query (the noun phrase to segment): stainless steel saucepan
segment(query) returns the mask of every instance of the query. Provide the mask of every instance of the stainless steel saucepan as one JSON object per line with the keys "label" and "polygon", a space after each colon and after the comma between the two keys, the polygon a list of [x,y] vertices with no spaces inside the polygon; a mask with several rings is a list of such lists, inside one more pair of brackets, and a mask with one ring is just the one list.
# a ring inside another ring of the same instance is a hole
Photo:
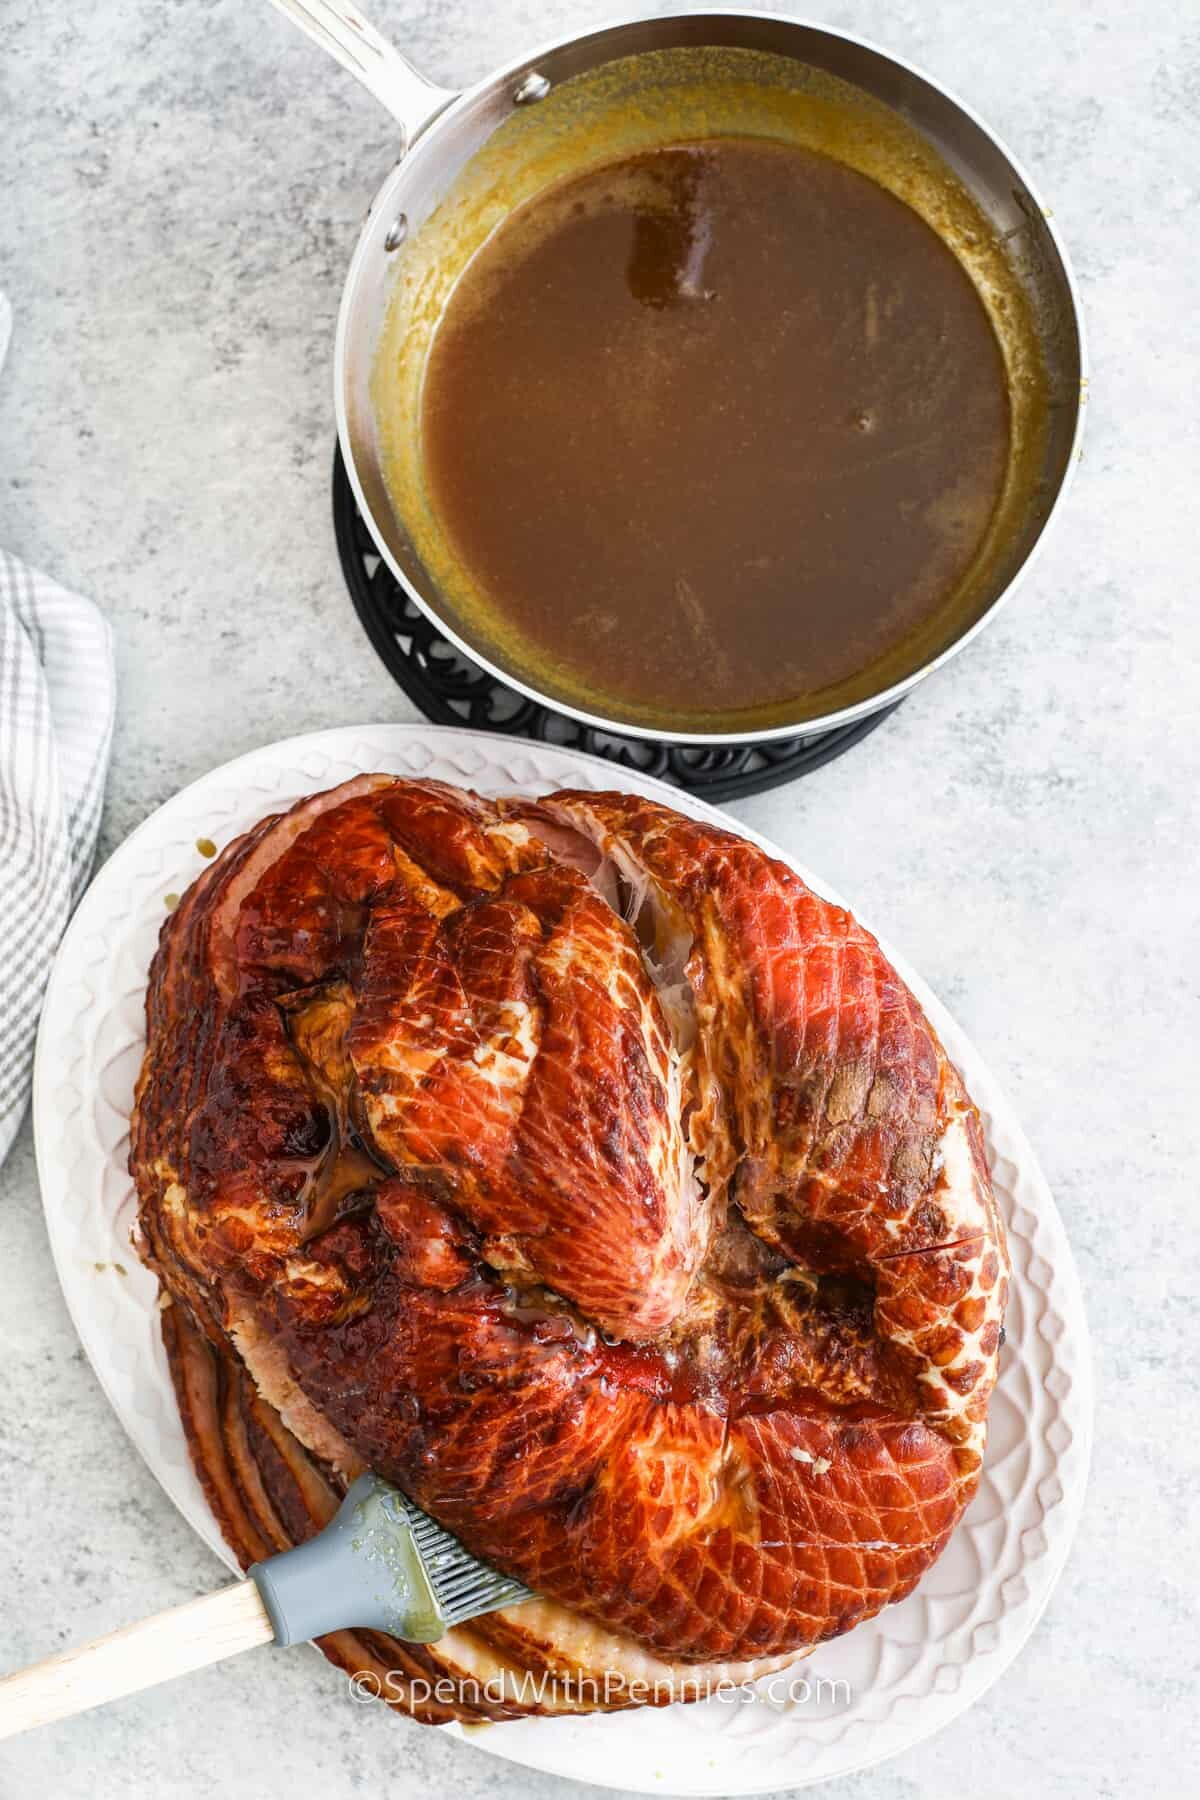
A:
{"label": "stainless steel saucepan", "polygon": [[[342,0],[273,0],[276,5],[365,85],[398,121],[400,157],[371,206],[348,272],[336,335],[335,384],[340,444],[359,504],[382,557],[419,606],[468,658],[535,700],[601,728],[707,744],[732,744],[821,731],[884,708],[969,642],[996,611],[1028,566],[1061,496],[1077,452],[1085,379],[1081,323],[1072,275],[1052,222],[1013,158],[964,105],[910,66],[849,35],[773,15],[704,11],[623,22],[541,47],[461,94],[431,84]],[[643,710],[623,717],[564,672],[541,669],[477,604],[441,532],[422,475],[419,400],[426,353],[449,294],[466,263],[510,210],[562,176],[667,142],[726,132],[771,136],[825,150],[881,182],[923,215],[966,266],[991,316],[1007,362],[1013,429],[1009,475],[989,532],[950,616],[937,618],[865,685],[703,731]]]}

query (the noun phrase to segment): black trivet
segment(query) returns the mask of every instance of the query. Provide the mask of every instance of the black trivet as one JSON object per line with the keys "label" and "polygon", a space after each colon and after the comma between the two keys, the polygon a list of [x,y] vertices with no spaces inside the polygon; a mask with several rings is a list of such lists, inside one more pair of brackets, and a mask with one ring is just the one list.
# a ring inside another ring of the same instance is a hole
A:
{"label": "black trivet", "polygon": [[630,738],[584,724],[516,692],[465,659],[412,602],[381,557],[358,510],[339,447],[333,465],[333,510],[337,544],[344,575],[359,618],[388,671],[428,719],[438,724],[493,731],[590,753],[613,763],[658,778],[715,803],[761,792],[817,769],[852,747],[877,727],[899,703],[859,721],[816,735],[744,746],[708,747]]}

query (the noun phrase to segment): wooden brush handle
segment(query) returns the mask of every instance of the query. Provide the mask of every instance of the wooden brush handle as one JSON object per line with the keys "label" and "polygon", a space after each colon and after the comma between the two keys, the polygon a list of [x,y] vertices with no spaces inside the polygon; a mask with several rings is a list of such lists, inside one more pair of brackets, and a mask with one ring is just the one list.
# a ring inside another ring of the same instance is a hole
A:
{"label": "wooden brush handle", "polygon": [[255,1646],[274,1641],[273,1629],[254,1582],[248,1580],[166,1611],[0,1679],[0,1739],[79,1712],[205,1666]]}

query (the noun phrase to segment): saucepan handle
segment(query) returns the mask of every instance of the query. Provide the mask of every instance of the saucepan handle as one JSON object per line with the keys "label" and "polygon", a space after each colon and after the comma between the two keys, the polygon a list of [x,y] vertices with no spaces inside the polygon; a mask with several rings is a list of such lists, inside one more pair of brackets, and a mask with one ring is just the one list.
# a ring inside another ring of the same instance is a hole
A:
{"label": "saucepan handle", "polygon": [[453,90],[444,89],[427,80],[367,22],[356,6],[337,0],[271,0],[273,4],[362,83],[382,103],[402,127],[403,136],[402,152],[421,129],[457,96]]}

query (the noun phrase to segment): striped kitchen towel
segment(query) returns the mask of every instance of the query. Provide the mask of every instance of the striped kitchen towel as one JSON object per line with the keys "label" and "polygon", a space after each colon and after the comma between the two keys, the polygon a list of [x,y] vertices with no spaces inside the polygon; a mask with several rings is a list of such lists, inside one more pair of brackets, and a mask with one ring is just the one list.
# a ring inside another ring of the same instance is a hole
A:
{"label": "striped kitchen towel", "polygon": [[[87,881],[95,850],[111,741],[115,696],[111,633],[99,609],[0,550],[0,1163],[12,1144],[28,1101],[37,1021],[52,961],[67,920]],[[0,294],[0,364],[6,348],[12,316]]]}

